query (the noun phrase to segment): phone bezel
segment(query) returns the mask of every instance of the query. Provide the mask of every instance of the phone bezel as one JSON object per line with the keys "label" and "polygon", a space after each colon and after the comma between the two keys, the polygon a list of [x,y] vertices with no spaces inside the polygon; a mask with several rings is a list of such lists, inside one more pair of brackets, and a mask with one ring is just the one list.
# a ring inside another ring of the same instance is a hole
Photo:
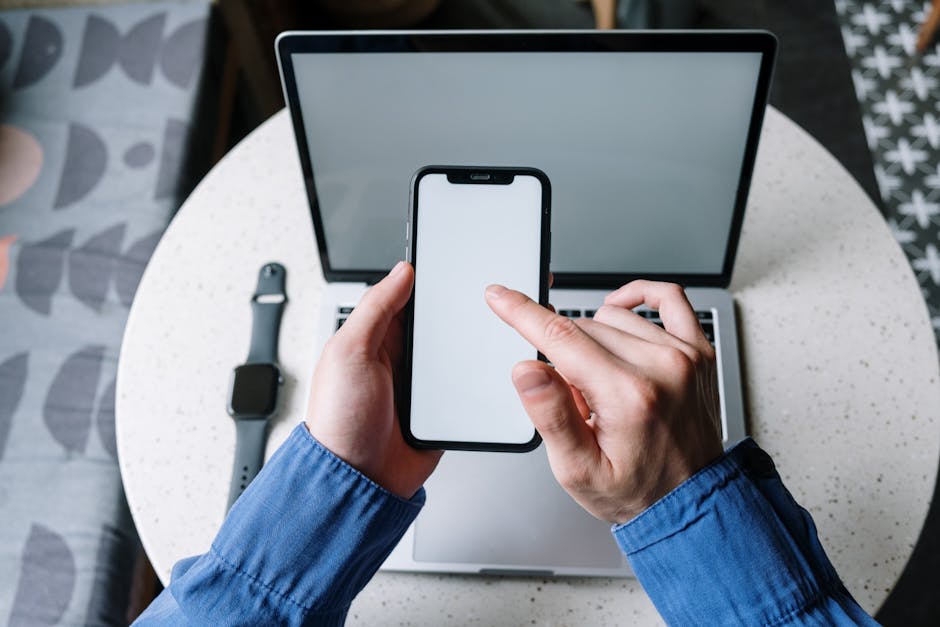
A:
{"label": "phone bezel", "polygon": [[[538,303],[546,307],[549,303],[549,272],[551,237],[551,186],[547,175],[539,169],[527,167],[480,166],[426,166],[417,171],[412,180],[410,206],[407,229],[408,237],[406,258],[418,273],[416,258],[418,203],[420,180],[430,174],[446,174],[450,183],[459,184],[499,184],[508,184],[518,175],[535,177],[540,183],[542,196],[541,201],[539,279]],[[399,422],[404,439],[410,446],[420,449],[502,452],[527,452],[536,449],[541,442],[541,436],[534,427],[532,439],[524,443],[467,442],[447,440],[426,440],[418,438],[411,432],[410,425],[412,366],[414,307],[414,288],[404,310],[403,323],[403,335],[402,376],[398,386],[398,404]],[[492,177],[487,180],[475,180],[470,178],[470,174],[484,174]],[[547,361],[543,354],[536,351],[537,359]]]}

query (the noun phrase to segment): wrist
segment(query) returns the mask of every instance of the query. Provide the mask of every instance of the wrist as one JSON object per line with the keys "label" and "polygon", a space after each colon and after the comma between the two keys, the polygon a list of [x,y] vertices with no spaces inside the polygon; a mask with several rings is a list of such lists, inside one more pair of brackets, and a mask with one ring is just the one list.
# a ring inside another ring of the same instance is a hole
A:
{"label": "wrist", "polygon": [[423,481],[415,481],[401,475],[405,473],[387,472],[382,461],[386,455],[382,452],[373,450],[372,446],[362,447],[359,436],[347,437],[343,434],[330,433],[328,430],[316,428],[313,422],[309,418],[304,421],[304,426],[318,444],[347,465],[384,490],[400,498],[408,500],[414,497],[423,485]]}
{"label": "wrist", "polygon": [[618,525],[626,524],[652,507],[703,469],[715,463],[724,453],[721,444],[714,446],[705,446],[696,448],[694,455],[686,456],[676,453],[670,455],[671,460],[663,466],[659,475],[641,495],[636,495],[631,499],[625,499],[623,504],[609,521]]}

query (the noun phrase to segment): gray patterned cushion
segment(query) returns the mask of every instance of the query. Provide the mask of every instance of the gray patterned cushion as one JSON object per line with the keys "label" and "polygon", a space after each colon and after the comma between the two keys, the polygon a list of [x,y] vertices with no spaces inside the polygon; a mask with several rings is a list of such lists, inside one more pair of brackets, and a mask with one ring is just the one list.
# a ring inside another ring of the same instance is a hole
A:
{"label": "gray patterned cushion", "polygon": [[116,364],[126,316],[144,267],[178,203],[176,196],[201,69],[209,5],[203,0],[192,2],[154,2],[117,6],[0,12],[0,410],[0,621],[11,625],[124,624],[132,566],[138,542],[125,502],[116,460],[114,402]]}

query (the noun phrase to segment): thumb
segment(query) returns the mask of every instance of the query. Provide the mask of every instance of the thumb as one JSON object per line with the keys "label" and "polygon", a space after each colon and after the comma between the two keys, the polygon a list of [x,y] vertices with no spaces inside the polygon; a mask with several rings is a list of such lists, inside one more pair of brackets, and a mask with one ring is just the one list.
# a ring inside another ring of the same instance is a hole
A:
{"label": "thumb", "polygon": [[544,441],[553,470],[557,476],[573,463],[582,466],[585,459],[595,458],[599,450],[593,431],[585,422],[569,385],[556,370],[543,362],[533,360],[520,362],[513,368],[512,379],[525,410]]}
{"label": "thumb", "polygon": [[400,261],[387,276],[370,288],[363,296],[341,329],[337,332],[337,336],[343,335],[348,338],[355,338],[362,342],[370,353],[377,351],[385,337],[392,319],[402,310],[410,296],[414,279],[413,268],[406,262]]}

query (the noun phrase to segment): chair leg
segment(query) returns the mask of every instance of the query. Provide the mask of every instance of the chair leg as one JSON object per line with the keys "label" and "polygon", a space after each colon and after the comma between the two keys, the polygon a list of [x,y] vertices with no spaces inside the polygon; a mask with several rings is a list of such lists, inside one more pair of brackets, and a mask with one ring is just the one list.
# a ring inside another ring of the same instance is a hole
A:
{"label": "chair leg", "polygon": [[615,28],[616,22],[616,0],[591,0],[597,29],[606,30]]}
{"label": "chair leg", "polygon": [[916,46],[917,53],[922,55],[933,40],[940,25],[940,0],[933,0],[931,11],[921,29],[918,35]]}
{"label": "chair leg", "polygon": [[126,617],[129,624],[136,620],[163,589],[161,584],[150,562],[142,548],[139,548],[134,565]]}

